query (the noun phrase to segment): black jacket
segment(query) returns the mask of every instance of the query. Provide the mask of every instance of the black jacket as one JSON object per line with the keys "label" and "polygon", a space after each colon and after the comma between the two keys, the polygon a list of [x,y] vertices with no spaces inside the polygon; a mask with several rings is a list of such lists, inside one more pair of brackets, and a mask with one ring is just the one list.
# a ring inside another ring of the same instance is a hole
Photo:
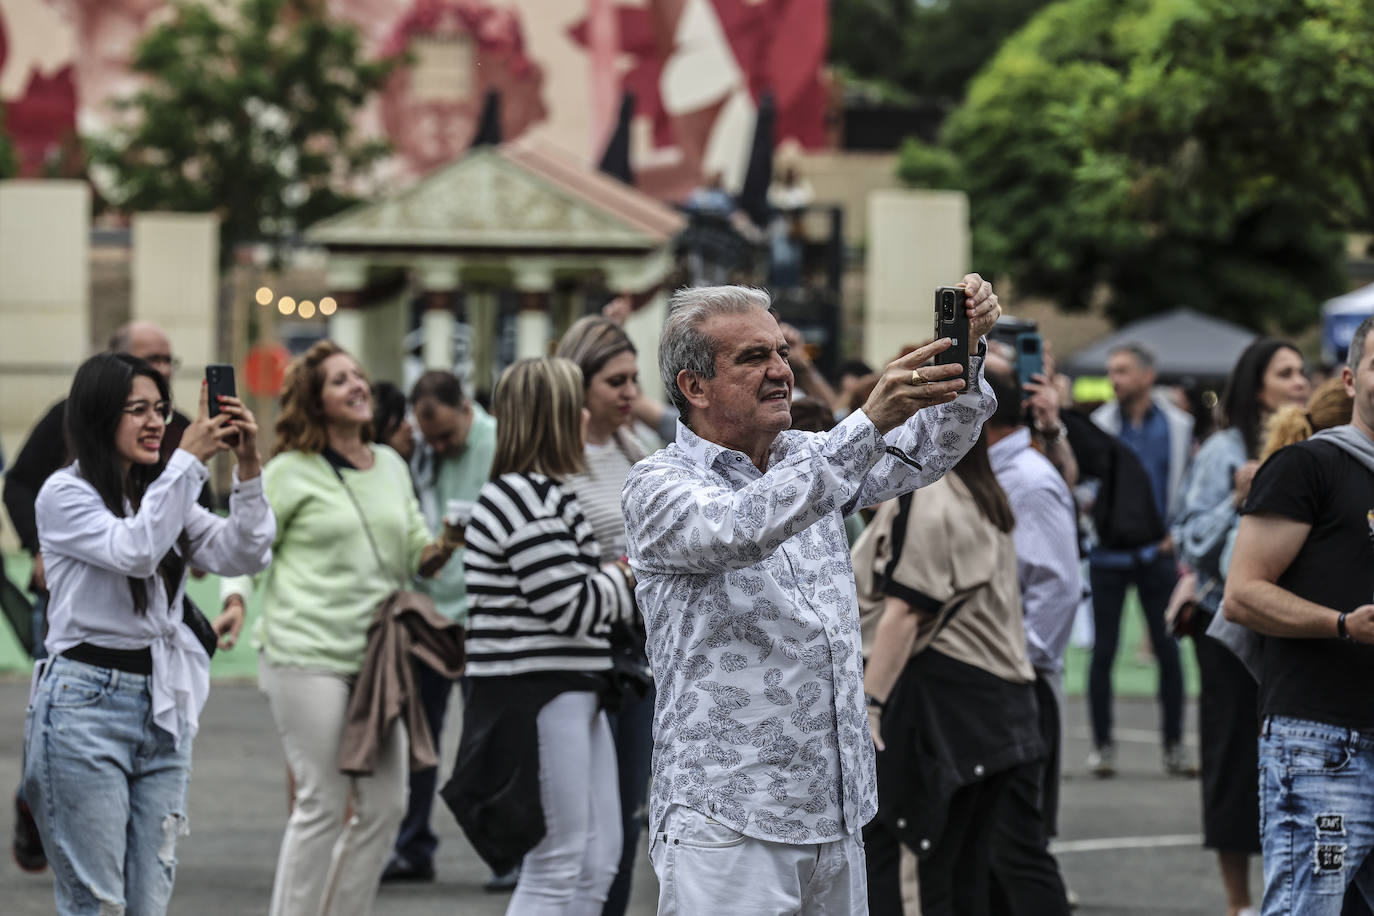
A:
{"label": "black jacket", "polygon": [[1071,448],[1078,463],[1081,477],[1097,479],[1100,483],[1092,514],[1100,547],[1113,550],[1130,550],[1160,543],[1168,533],[1154,501],[1152,484],[1142,464],[1128,446],[1100,428],[1088,417],[1076,411],[1064,410],[1061,414]]}

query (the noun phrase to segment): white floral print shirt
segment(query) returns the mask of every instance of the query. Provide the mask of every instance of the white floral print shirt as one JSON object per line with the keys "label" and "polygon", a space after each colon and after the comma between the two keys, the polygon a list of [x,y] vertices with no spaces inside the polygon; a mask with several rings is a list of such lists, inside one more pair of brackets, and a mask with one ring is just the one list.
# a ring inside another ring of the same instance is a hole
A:
{"label": "white floral print shirt", "polygon": [[929,484],[948,472],[971,446],[997,402],[982,379],[982,358],[973,357],[973,387],[953,402],[921,411],[884,438],[861,410],[826,434],[785,431],[774,442],[764,474],[743,454],[701,439],[680,423],[675,443],[634,465],[622,496],[630,561],[638,580],[636,595],[646,622],[649,655],[657,685],[650,820],[655,841],[671,803],[693,808],[750,837],[793,844],[832,842],[857,831],[877,813],[875,763],[865,710],[858,605],[843,519],[854,511]]}

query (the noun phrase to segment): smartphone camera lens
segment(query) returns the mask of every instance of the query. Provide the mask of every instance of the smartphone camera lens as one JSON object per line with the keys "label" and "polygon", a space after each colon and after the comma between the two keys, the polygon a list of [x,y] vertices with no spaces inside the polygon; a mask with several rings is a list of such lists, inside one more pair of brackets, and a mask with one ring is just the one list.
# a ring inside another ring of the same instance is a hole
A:
{"label": "smartphone camera lens", "polygon": [[942,319],[946,322],[952,322],[955,317],[955,298],[953,293],[946,292],[942,298]]}

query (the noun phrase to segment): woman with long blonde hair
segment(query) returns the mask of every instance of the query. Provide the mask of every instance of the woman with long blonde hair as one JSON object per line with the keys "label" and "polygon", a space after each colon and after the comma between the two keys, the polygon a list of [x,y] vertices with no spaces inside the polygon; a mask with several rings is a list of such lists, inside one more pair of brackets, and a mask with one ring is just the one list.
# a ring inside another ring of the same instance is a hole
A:
{"label": "woman with long blonde hair", "polygon": [[605,707],[613,702],[610,630],[633,613],[633,577],[624,561],[607,562],[568,479],[583,470],[583,380],[577,365],[563,358],[518,361],[504,372],[492,396],[498,436],[490,480],[482,489],[468,529],[464,560],[469,603],[466,672],[471,684],[454,778],[442,793],[480,854],[498,873],[523,863],[507,916],[597,916],[619,867],[622,837],[615,749]]}
{"label": "woman with long blonde hair", "polygon": [[[273,457],[264,468],[265,491],[279,521],[273,562],[263,577],[262,615],[255,630],[261,688],[267,694],[295,787],[295,798],[280,849],[270,909],[271,916],[370,914],[385,863],[405,809],[409,737],[399,721],[378,752],[376,769],[370,776],[350,777],[339,772],[338,750],[353,681],[363,665],[368,628],[377,606],[392,592],[407,585],[419,569],[445,557],[444,549],[432,544],[405,463],[389,446],[371,442],[372,390],[366,374],[353,357],[332,341],[319,341],[287,368]],[[241,612],[252,583],[238,578],[221,585],[227,612]],[[352,799],[354,818],[346,817]]]}
{"label": "woman with long blonde hair", "polygon": [[[595,533],[603,562],[611,562],[626,555],[625,523],[620,497],[632,465],[646,455],[643,447],[631,432],[633,408],[640,391],[635,347],[621,326],[603,317],[588,316],[574,323],[561,340],[556,354],[575,362],[581,371],[587,415],[583,470],[570,476],[569,483]],[[649,783],[652,747],[652,728],[655,693],[646,654],[644,628],[636,613],[612,631],[612,650],[620,695],[620,707],[610,718],[618,765],[623,837],[619,869],[602,916],[623,916],[627,907]]]}

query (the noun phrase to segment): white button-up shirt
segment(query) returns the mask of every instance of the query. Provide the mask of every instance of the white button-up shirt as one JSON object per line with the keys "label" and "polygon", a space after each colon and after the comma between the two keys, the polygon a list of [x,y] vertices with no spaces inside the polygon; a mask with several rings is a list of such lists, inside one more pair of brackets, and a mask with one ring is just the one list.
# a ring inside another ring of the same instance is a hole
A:
{"label": "white button-up shirt", "polygon": [[[209,658],[181,617],[185,576],[170,601],[157,570],[160,561],[185,532],[188,544],[187,564],[220,575],[247,575],[267,567],[276,530],[274,517],[264,495],[261,476],[234,484],[228,518],[221,518],[196,503],[209,472],[203,463],[179,448],[144,494],[138,511],[117,518],[74,464],[53,473],[40,490],[35,509],[41,551],[50,593],[45,647],[53,656],[84,642],[111,649],[150,649],[152,658],[152,706],[154,722],[179,741],[194,736],[209,687]],[[147,581],[147,612],[136,614],[127,578],[132,576]]]}
{"label": "white button-up shirt", "polygon": [[680,423],[676,442],[634,466],[622,495],[631,564],[638,578],[637,597],[646,621],[649,654],[657,686],[650,821],[655,840],[671,803],[690,807],[754,838],[796,844],[827,843],[858,831],[877,811],[875,764],[863,697],[859,613],[843,518],[852,512],[931,483],[949,471],[975,441],[996,400],[982,382],[982,359],[973,358],[973,388],[951,403],[921,411],[884,438],[861,410],[828,433],[783,432],[773,444],[764,473],[743,454],[701,439]]}

